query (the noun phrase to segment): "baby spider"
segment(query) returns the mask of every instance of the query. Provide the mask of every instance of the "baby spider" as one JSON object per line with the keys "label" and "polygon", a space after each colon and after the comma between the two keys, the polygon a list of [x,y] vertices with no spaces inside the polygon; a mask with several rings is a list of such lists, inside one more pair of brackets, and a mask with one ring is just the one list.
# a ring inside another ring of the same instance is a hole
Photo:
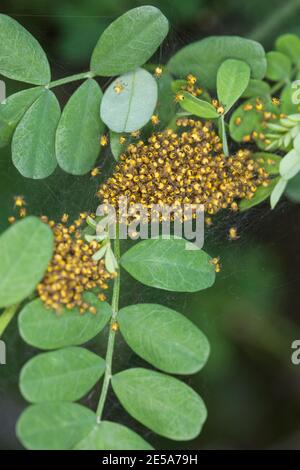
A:
{"label": "baby spider", "polygon": [[21,218],[26,217],[27,213],[27,211],[25,207],[21,207],[19,211],[19,215]]}
{"label": "baby spider", "polygon": [[184,100],[184,95],[181,93],[176,93],[174,100],[175,98],[175,102],[179,103],[180,102]]}
{"label": "baby spider", "polygon": [[237,233],[237,228],[235,227],[231,227],[229,230],[228,235],[230,240],[237,240],[239,237]]}
{"label": "baby spider", "polygon": [[119,326],[118,321],[117,323],[116,321],[112,323],[111,328],[112,331],[117,332],[119,330]]}
{"label": "baby spider", "polygon": [[275,97],[273,97],[271,101],[272,101],[272,104],[276,106],[280,105],[280,99],[279,99]]}
{"label": "baby spider", "polygon": [[162,75],[163,70],[162,67],[158,66],[155,68],[154,75],[157,79],[158,78]]}
{"label": "baby spider", "polygon": [[158,115],[152,115],[151,119],[151,123],[154,125],[160,124],[159,123],[159,119]]}
{"label": "baby spider", "polygon": [[98,176],[101,172],[100,168],[98,167],[96,167],[92,169],[90,174],[91,174],[92,177],[94,177]]}
{"label": "baby spider", "polygon": [[123,92],[125,88],[124,84],[121,82],[116,82],[115,86],[114,84],[114,89],[115,93],[119,94]]}
{"label": "baby spider", "polygon": [[102,135],[100,139],[100,145],[102,146],[106,146],[108,143],[108,139],[106,135]]}
{"label": "baby spider", "polygon": [[137,131],[134,131],[130,133],[131,137],[137,138],[140,137],[140,130],[135,130]]}
{"label": "baby spider", "polygon": [[68,214],[64,213],[61,218],[61,222],[63,223],[67,223],[68,222],[69,216]]}
{"label": "baby spider", "polygon": [[26,205],[26,204],[24,196],[15,196],[14,199],[15,205],[14,203],[15,207],[22,207]]}
{"label": "baby spider", "polygon": [[197,82],[197,78],[192,74],[188,74],[186,78],[187,82],[191,85],[193,85]]}
{"label": "baby spider", "polygon": [[220,257],[215,257],[210,260],[210,262],[213,266],[214,264],[215,272],[218,273],[222,270],[221,269]]}

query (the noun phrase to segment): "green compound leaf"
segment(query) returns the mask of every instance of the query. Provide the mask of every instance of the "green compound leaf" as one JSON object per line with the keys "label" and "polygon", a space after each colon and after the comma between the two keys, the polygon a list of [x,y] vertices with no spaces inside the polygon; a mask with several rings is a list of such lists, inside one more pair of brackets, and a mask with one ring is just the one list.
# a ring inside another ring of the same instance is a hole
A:
{"label": "green compound leaf", "polygon": [[95,73],[104,76],[109,76],[121,74],[132,70],[144,64],[154,53],[168,33],[168,22],[164,15],[156,8],[152,6],[142,6],[131,10],[126,13],[113,22],[104,32],[100,38],[93,52],[91,60],[91,70]]}
{"label": "green compound leaf", "polygon": [[185,92],[181,92],[184,98],[181,102],[180,100],[180,105],[184,110],[189,112],[199,117],[210,119],[216,118],[220,117],[213,105],[208,102],[195,97],[189,93]]}
{"label": "green compound leaf", "polygon": [[43,92],[42,88],[35,87],[17,93],[10,96],[0,104],[0,147],[7,145],[10,141],[14,131],[18,123],[26,111]]}
{"label": "green compound leaf", "polygon": [[271,208],[274,209],[279,201],[285,190],[287,185],[288,181],[283,178],[280,178],[274,188],[271,194],[270,200]]}
{"label": "green compound leaf", "polygon": [[38,179],[45,178],[52,174],[57,165],[55,153],[55,134],[60,116],[60,107],[58,101],[53,93],[49,90],[44,90],[40,96],[25,113],[17,127],[12,140],[12,155],[13,163],[22,175],[29,178]]}
{"label": "green compound leaf", "polygon": [[204,403],[197,393],[185,384],[174,378],[161,373],[140,368],[134,368],[120,372],[112,377],[112,387],[118,398],[123,406],[130,415],[154,432],[170,439],[182,441],[193,439],[199,434],[207,416],[207,412]]}
{"label": "green compound leaf", "polygon": [[82,175],[90,171],[94,165],[100,150],[100,137],[104,130],[104,126],[99,115],[99,110],[102,97],[102,92],[96,81],[92,79],[88,79],[76,90],[69,100],[63,111],[58,126],[56,134],[56,144],[55,144],[57,160],[60,167],[67,172],[74,175]]}
{"label": "green compound leaf", "polygon": [[36,356],[26,363],[21,371],[20,378],[20,387],[22,394],[27,401],[34,403],[60,401],[76,401],[83,397],[96,383],[104,373],[105,367],[105,362],[102,358],[86,349],[78,347],[70,347],[51,352],[43,353]]}
{"label": "green compound leaf", "polygon": [[267,173],[271,175],[275,175],[279,174],[279,165],[282,159],[283,158],[278,155],[273,153],[261,152],[258,152],[251,154],[251,159],[255,160],[259,165],[265,169]]}
{"label": "green compound leaf", "polygon": [[78,309],[69,310],[65,309],[59,316],[52,310],[45,308],[41,300],[37,299],[27,304],[23,309],[19,316],[19,330],[22,337],[27,343],[35,347],[46,350],[82,344],[88,341],[97,335],[104,327],[108,321],[111,315],[111,308],[108,303],[99,301],[96,296],[91,293],[85,293],[84,300],[97,308],[97,314],[93,314],[87,313],[83,315],[79,313]]}
{"label": "green compound leaf", "polygon": [[250,79],[249,83],[245,91],[243,92],[242,97],[245,98],[259,97],[270,96],[271,92],[271,90],[270,86],[267,82],[261,81],[263,80]]}
{"label": "green compound leaf", "polygon": [[280,52],[276,51],[271,51],[266,54],[267,62],[267,67],[266,78],[273,81],[278,81],[286,79],[290,77],[292,64],[288,56]]}
{"label": "green compound leaf", "polygon": [[261,186],[257,189],[254,195],[251,199],[244,199],[240,201],[239,207],[240,211],[244,211],[259,204],[268,198],[271,194],[274,188],[279,180],[279,176],[271,181],[267,187]]}
{"label": "green compound leaf", "polygon": [[276,46],[276,50],[284,54],[290,58],[292,62],[298,65],[300,64],[300,41],[299,37],[293,34],[284,34],[279,37],[276,41],[275,46]]}
{"label": "green compound leaf", "polygon": [[137,434],[123,425],[107,421],[102,421],[101,423],[93,428],[89,435],[76,445],[74,449],[77,450],[151,450],[154,448]]}
{"label": "green compound leaf", "polygon": [[215,280],[215,270],[210,261],[210,256],[202,250],[195,250],[193,244],[182,239],[160,239],[151,239],[140,242],[127,251],[121,258],[121,264],[135,279],[148,286],[171,291],[184,292],[193,292],[211,287]]}
{"label": "green compound leaf", "polygon": [[16,21],[8,16],[0,14],[0,74],[12,79],[37,85],[44,85],[49,83],[51,78],[50,73],[50,69],[48,61],[44,51],[34,37]]}
{"label": "green compound leaf", "polygon": [[238,59],[247,62],[251,69],[251,77],[257,79],[261,79],[265,76],[266,68],[266,63],[265,52],[263,48],[258,42],[251,40],[235,36],[212,36],[193,43],[183,48],[172,57],[168,63],[168,70],[177,77],[185,77],[188,73],[192,73],[196,75],[202,85],[210,90],[216,90],[216,80],[218,68],[227,59]]}
{"label": "green compound leaf", "polygon": [[128,73],[119,77],[114,81],[110,85],[105,92],[101,103],[100,112],[101,118],[106,125],[113,131],[118,133],[127,132],[132,132],[141,128],[150,120],[156,106],[158,94],[157,83],[153,76],[145,70],[140,68],[132,72]]}
{"label": "green compound leaf", "polygon": [[200,370],[205,364],[208,358],[210,349],[208,341],[204,334],[189,320],[179,313],[161,305],[151,304],[137,304],[121,309],[119,313],[118,319],[120,326],[120,330],[127,344],[132,348],[134,352],[157,368],[165,372],[177,374],[192,374]]}
{"label": "green compound leaf", "polygon": [[18,421],[16,431],[18,437],[25,448],[35,450],[67,450],[72,448],[90,432],[95,424],[96,418],[95,414],[89,409],[81,405],[75,403],[61,402],[46,403],[31,405],[23,412]]}
{"label": "green compound leaf", "polygon": [[37,218],[30,216],[23,220],[17,222],[2,234],[0,238],[0,251],[1,255],[0,272],[0,307],[5,307],[21,301],[33,292],[37,284],[42,278],[52,255],[53,247],[53,235],[51,229]]}
{"label": "green compound leaf", "polygon": [[239,60],[232,59],[228,59],[222,63],[218,70],[217,75],[217,88],[218,98],[220,102],[225,108],[225,112],[228,112],[232,106],[240,97],[247,87],[249,83],[251,70],[249,66],[246,62]]}

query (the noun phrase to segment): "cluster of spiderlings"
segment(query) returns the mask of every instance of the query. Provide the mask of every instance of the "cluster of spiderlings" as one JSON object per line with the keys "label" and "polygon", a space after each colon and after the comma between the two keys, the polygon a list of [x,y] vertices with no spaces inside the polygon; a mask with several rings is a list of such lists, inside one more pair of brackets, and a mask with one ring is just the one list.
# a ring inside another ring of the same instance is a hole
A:
{"label": "cluster of spiderlings", "polygon": [[[270,106],[266,106],[266,104],[260,98],[256,98],[255,101],[246,103],[243,106],[243,112],[255,112],[259,115],[260,121],[259,131],[255,130],[250,134],[245,134],[242,141],[247,143],[252,141],[259,140],[266,145],[270,145],[270,141],[266,137],[264,131],[268,129],[268,124],[271,120],[276,122],[279,118],[285,117],[286,115],[282,113],[278,115],[272,111],[270,111]],[[280,106],[280,101],[276,98],[272,98],[270,103],[274,106]],[[243,117],[237,117],[234,122],[236,126],[240,126],[242,123]]]}
{"label": "cluster of spiderlings", "polygon": [[190,74],[188,74],[184,83],[180,86],[180,91],[179,89],[175,96],[175,101],[180,102],[183,98],[183,94],[182,96],[181,91],[186,91],[196,97],[202,95],[203,91],[203,89],[197,86],[197,79],[194,75]]}
{"label": "cluster of spiderlings", "polygon": [[99,188],[98,195],[105,204],[111,205],[117,208],[121,198],[126,197],[128,205],[132,206],[136,203],[140,204],[149,209],[155,205],[182,206],[186,204],[202,204],[207,215],[216,213],[221,209],[229,208],[234,211],[238,210],[237,200],[244,198],[251,199],[255,193],[258,186],[267,186],[269,182],[268,174],[251,156],[249,150],[240,150],[234,155],[227,157],[222,153],[222,144],[219,137],[212,128],[212,124],[190,119],[179,119],[176,124],[182,128],[180,134],[170,129],[152,134],[147,143],[141,140],[127,147],[127,153],[122,155],[113,175]]}
{"label": "cluster of spiderlings", "polygon": [[[18,217],[22,218],[26,217],[27,213],[26,207],[26,202],[24,196],[19,195],[14,197],[14,209],[18,211]],[[11,225],[12,224],[16,221],[16,216],[14,215],[8,217],[8,221]]]}
{"label": "cluster of spiderlings", "polygon": [[[73,224],[67,226],[68,215],[64,214],[59,224],[42,215],[41,220],[50,226],[54,235],[55,244],[53,257],[48,267],[45,275],[42,281],[37,285],[37,291],[39,296],[46,306],[59,312],[63,307],[70,309],[78,307],[81,314],[88,310],[95,315],[97,309],[85,301],[83,295],[85,292],[96,288],[102,291],[108,288],[107,282],[115,275],[106,272],[104,261],[94,261],[92,257],[96,251],[100,249],[100,244],[96,241],[86,242],[81,238],[80,227],[85,220],[87,214],[81,214],[79,219],[75,220]],[[105,300],[105,295],[101,293],[97,295],[100,300]]]}

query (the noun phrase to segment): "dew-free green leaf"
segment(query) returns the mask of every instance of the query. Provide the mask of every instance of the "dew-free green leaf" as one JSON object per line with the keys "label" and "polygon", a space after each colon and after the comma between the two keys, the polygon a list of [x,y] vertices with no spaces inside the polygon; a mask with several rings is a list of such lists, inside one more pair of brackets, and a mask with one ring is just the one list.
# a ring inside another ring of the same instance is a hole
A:
{"label": "dew-free green leaf", "polygon": [[176,76],[181,78],[185,77],[188,73],[192,73],[198,77],[201,85],[211,90],[216,90],[216,80],[218,68],[227,59],[238,59],[247,62],[251,69],[251,77],[257,79],[261,79],[265,76],[266,68],[266,63],[265,52],[261,44],[255,41],[236,36],[211,36],[186,46],[177,52],[170,60],[167,65],[170,72]]}
{"label": "dew-free green leaf", "polygon": [[32,405],[25,409],[18,421],[17,426],[17,435],[25,448],[33,450],[67,450],[72,448],[90,432],[94,425],[96,420],[95,414],[89,409],[79,404],[66,402],[55,402],[51,403],[44,403]]}
{"label": "dew-free green leaf", "polygon": [[215,271],[213,266],[210,261],[210,256],[202,250],[195,250],[193,245],[183,239],[164,239],[160,238],[141,241],[125,253],[121,259],[121,265],[125,269],[137,280],[144,284],[149,286],[171,291],[184,292],[193,292],[208,288],[214,283],[215,277]]}
{"label": "dew-free green leaf", "polygon": [[300,39],[297,35],[293,34],[282,34],[284,35],[279,36],[275,44],[277,52],[278,51],[284,54],[290,58],[293,63],[299,65],[300,63]]}
{"label": "dew-free green leaf", "polygon": [[60,401],[76,401],[83,397],[96,383],[105,371],[105,362],[101,357],[86,349],[79,347],[69,347],[50,352],[42,353],[34,357],[25,364],[21,371],[20,378],[20,389],[22,394],[27,401],[34,403]]}
{"label": "dew-free green leaf", "polygon": [[57,161],[60,167],[67,172],[74,175],[82,175],[91,170],[97,158],[100,151],[100,137],[104,130],[104,126],[100,118],[99,112],[102,96],[102,92],[96,81],[92,79],[88,79],[76,90],[69,100],[63,111],[57,128],[55,145]]}
{"label": "dew-free green leaf", "polygon": [[65,310],[59,315],[54,311],[46,308],[41,300],[37,299],[27,304],[23,309],[19,317],[19,330],[22,337],[26,342],[35,347],[46,350],[83,344],[91,339],[99,333],[104,327],[108,321],[111,315],[111,307],[105,302],[99,301],[96,296],[91,293],[86,293],[84,297],[86,301],[97,308],[97,313],[81,315],[78,309],[70,310]]}
{"label": "dew-free green leaf", "polygon": [[267,78],[273,81],[278,81],[286,79],[290,77],[292,65],[289,57],[281,52],[275,51],[271,51],[266,54],[267,62],[267,67],[266,78]]}
{"label": "dew-free green leaf", "polygon": [[0,307],[5,307],[20,302],[33,292],[38,282],[42,279],[52,255],[53,247],[53,235],[51,229],[37,218],[31,216],[16,223],[8,229],[1,235],[0,240],[1,263],[0,264]]}
{"label": "dew-free green leaf", "polygon": [[74,450],[152,450],[153,448],[142,438],[136,433],[125,426],[114,422],[105,421],[101,421],[101,423],[95,426],[89,434],[80,442],[75,446]]}
{"label": "dew-free green leaf", "polygon": [[15,20],[6,15],[0,14],[0,74],[11,79],[37,85],[45,85],[49,83],[51,78],[49,64],[45,53],[36,39],[22,26]]}
{"label": "dew-free green leaf", "polygon": [[157,84],[155,79],[150,73],[140,68],[121,76],[111,83],[105,92],[101,103],[100,112],[101,118],[106,125],[113,131],[118,133],[127,132],[132,132],[137,130],[144,126],[150,119],[156,106],[158,94]]}
{"label": "dew-free green leaf", "polygon": [[182,92],[183,99],[180,103],[180,106],[186,111],[196,116],[203,118],[210,119],[219,118],[219,115],[213,105],[208,102],[195,97],[189,93],[185,92]]}
{"label": "dew-free green leaf", "polygon": [[51,90],[44,90],[40,96],[25,113],[18,125],[13,136],[12,145],[12,157],[14,165],[22,175],[28,178],[39,179],[45,178],[52,174],[57,166],[57,162],[55,152],[55,135],[60,116],[60,106],[57,99]]}
{"label": "dew-free green leaf", "polygon": [[142,6],[133,9],[124,14],[113,22],[104,32],[101,36],[93,52],[91,60],[91,70],[98,75],[107,76],[122,74],[126,72],[131,71],[147,62],[151,57],[164,39],[168,32],[168,21],[162,13],[156,7],[150,6]]}
{"label": "dew-free green leaf", "polygon": [[198,394],[188,386],[182,382],[170,376],[157,372],[141,368],[134,368],[120,372],[112,377],[112,383],[113,389],[121,403],[128,413],[142,424],[158,434],[171,439],[181,441],[193,439],[199,434],[207,416],[205,404]]}
{"label": "dew-free green leaf", "polygon": [[232,106],[240,97],[247,87],[249,83],[251,71],[249,65],[245,62],[240,60],[232,59],[228,59],[222,63],[218,70],[217,75],[217,90],[218,98],[220,102],[225,108],[225,112],[228,112]]}
{"label": "dew-free green leaf", "polygon": [[200,370],[205,364],[208,358],[209,352],[209,344],[204,334],[189,320],[179,313],[161,305],[155,304],[138,304],[126,307],[120,310],[119,317],[120,330],[127,344],[132,348],[134,352],[157,368],[165,372],[177,374],[192,374]]}
{"label": "dew-free green leaf", "polygon": [[4,101],[0,105],[0,147],[7,145],[10,141],[14,131],[17,125],[24,114],[27,110],[41,94],[43,92],[43,88],[36,87],[21,91],[10,96]]}

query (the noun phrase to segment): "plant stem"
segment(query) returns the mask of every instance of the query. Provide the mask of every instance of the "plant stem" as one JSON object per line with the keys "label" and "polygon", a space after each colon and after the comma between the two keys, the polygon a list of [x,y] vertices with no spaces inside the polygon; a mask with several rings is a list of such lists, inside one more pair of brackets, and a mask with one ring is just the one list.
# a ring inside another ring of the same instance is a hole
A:
{"label": "plant stem", "polygon": [[283,80],[278,82],[271,88],[271,95],[272,95],[282,88],[286,83],[286,82],[287,81]]}
{"label": "plant stem", "polygon": [[[106,368],[101,392],[97,409],[96,414],[98,425],[101,421],[102,415],[111,379],[112,375],[112,362],[115,339],[116,332],[111,327],[114,322],[116,322],[117,318],[119,305],[120,283],[120,269],[114,282],[112,301],[112,314],[111,318],[107,349],[106,356]],[[120,244],[118,235],[116,232],[116,238],[114,242],[114,253],[117,261],[119,262],[120,256]]]}
{"label": "plant stem", "polygon": [[20,304],[16,304],[6,308],[0,317],[0,337],[2,336],[6,328],[9,324],[11,320],[12,320],[18,309],[19,305]]}
{"label": "plant stem", "polygon": [[47,86],[48,89],[58,86],[66,84],[74,81],[81,80],[94,77],[94,73],[90,71],[89,72],[85,72],[76,74],[60,79],[50,82]]}
{"label": "plant stem", "polygon": [[219,119],[220,119],[220,130],[223,147],[223,151],[225,155],[225,156],[229,156],[229,151],[228,147],[226,131],[225,124],[224,115],[221,115]]}
{"label": "plant stem", "polygon": [[267,18],[264,17],[262,23],[252,31],[248,37],[257,41],[262,42],[267,38],[272,35],[273,35],[283,22],[292,16],[296,14],[297,10],[300,10],[300,0],[290,0],[282,4],[282,6],[275,9],[273,13]]}

